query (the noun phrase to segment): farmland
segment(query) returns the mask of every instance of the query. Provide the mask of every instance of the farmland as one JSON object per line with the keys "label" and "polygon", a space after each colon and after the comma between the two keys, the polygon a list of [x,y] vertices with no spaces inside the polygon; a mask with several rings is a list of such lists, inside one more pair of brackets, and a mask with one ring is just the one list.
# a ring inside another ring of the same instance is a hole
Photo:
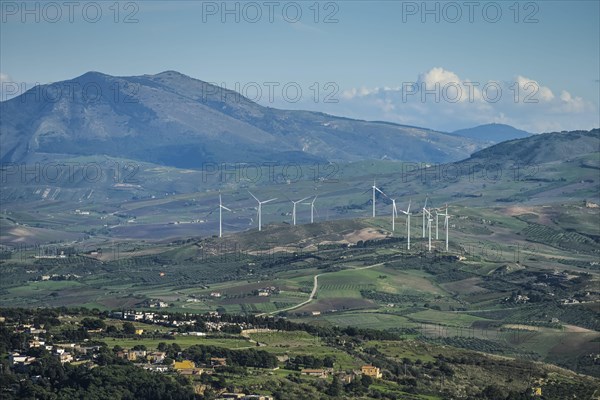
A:
{"label": "farmland", "polygon": [[[1,210],[2,238],[0,300],[6,307],[85,307],[101,310],[152,310],[187,313],[212,312],[280,317],[324,328],[341,327],[375,328],[393,332],[403,338],[529,360],[543,361],[598,377],[600,369],[588,356],[595,353],[600,330],[598,301],[599,209],[587,206],[585,199],[597,200],[593,190],[595,169],[580,167],[596,161],[586,155],[570,163],[540,165],[532,181],[531,171],[516,178],[510,174],[496,180],[460,176],[451,182],[440,179],[423,180],[419,175],[398,177],[404,165],[387,161],[350,163],[339,166],[333,179],[302,178],[290,183],[267,181],[253,183],[265,198],[281,198],[265,206],[262,232],[256,230],[256,208],[246,191],[248,182],[229,180],[224,188],[216,176],[140,163],[139,180],[156,191],[136,188],[114,190],[109,180],[49,193],[55,200],[40,198],[45,189],[32,185],[18,185],[3,194],[9,205]],[[449,202],[449,250],[445,249],[443,220],[436,240],[434,224],[431,253],[422,232],[422,220],[416,210],[411,219],[411,249],[407,248],[405,215],[396,218],[395,231],[391,230],[389,197],[377,197],[376,218],[371,217],[370,195],[359,182],[371,180],[376,173],[378,186],[388,193],[403,193],[402,209],[410,200],[417,211],[426,194],[433,208]],[[292,226],[289,203],[281,196],[282,189],[293,199],[318,194],[316,221],[310,225],[310,206],[298,205],[298,225]],[[224,238],[215,237],[219,223],[214,211],[217,188],[233,214],[224,213]],[[273,335],[256,339],[275,352],[281,352],[280,339]],[[82,199],[77,211],[59,200],[66,195]],[[176,339],[183,349],[202,339],[183,337]],[[131,340],[115,338],[115,344],[124,347],[135,344]],[[306,337],[290,348],[307,349]],[[144,346],[157,347],[159,338],[151,338]],[[249,345],[245,340],[226,342],[241,347]],[[546,204],[546,193],[553,193],[553,203]],[[35,202],[35,212],[24,203]],[[106,198],[94,197],[107,192]]]}

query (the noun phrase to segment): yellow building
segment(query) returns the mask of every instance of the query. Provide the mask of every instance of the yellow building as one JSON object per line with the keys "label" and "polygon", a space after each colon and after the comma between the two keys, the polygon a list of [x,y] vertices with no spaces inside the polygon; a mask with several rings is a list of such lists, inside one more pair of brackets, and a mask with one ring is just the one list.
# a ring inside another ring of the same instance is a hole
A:
{"label": "yellow building", "polygon": [[176,370],[193,369],[195,368],[195,365],[193,361],[187,360],[183,360],[185,361],[175,361],[173,365],[173,368]]}
{"label": "yellow building", "polygon": [[196,367],[193,361],[187,360],[186,360],[178,362],[174,362],[173,367],[179,374],[184,375],[200,375],[205,371],[201,368],[196,368]]}
{"label": "yellow building", "polygon": [[136,335],[142,335],[144,331],[143,329],[136,329],[135,332]]}
{"label": "yellow building", "polygon": [[361,369],[362,374],[365,375],[369,376],[373,378],[379,379],[383,376],[379,368],[371,365],[363,365]]}

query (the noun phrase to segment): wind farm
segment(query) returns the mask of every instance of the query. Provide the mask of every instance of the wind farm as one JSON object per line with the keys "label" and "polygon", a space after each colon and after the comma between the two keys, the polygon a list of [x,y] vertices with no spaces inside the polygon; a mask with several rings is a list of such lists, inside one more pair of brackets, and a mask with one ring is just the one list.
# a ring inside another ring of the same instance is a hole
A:
{"label": "wind farm", "polygon": [[[434,247],[431,240],[439,241],[439,217],[443,216],[443,227],[445,230],[445,245],[443,251],[449,252],[450,235],[448,221],[450,217],[448,213],[448,204],[446,204],[443,213],[441,208],[427,208],[428,197],[425,197],[424,204],[421,214],[423,222],[422,228],[423,232],[423,239],[427,238],[427,248],[430,253]],[[390,233],[393,235],[396,231],[396,220],[398,217],[398,209],[396,203],[396,198],[392,198],[376,186],[375,181],[370,190],[372,190],[372,218],[376,218],[375,193],[378,193],[391,202],[391,228]],[[311,196],[306,196],[298,200],[287,199],[292,203],[292,222],[291,226],[295,227],[297,224],[297,205],[300,204],[310,206],[310,224],[315,223],[315,203],[318,196],[315,195],[310,202],[302,203],[311,198]],[[253,193],[247,191],[257,203],[257,211],[258,231],[262,231],[263,225],[263,216],[262,205],[268,203],[275,202],[278,198],[272,198],[261,202]],[[402,214],[406,215],[406,249],[410,251],[411,241],[411,214],[410,210],[412,199],[410,199],[406,210],[399,210]],[[222,238],[222,210],[235,212],[224,206],[223,207],[221,194],[219,194],[219,238]],[[434,219],[433,214],[435,212],[435,239],[432,239],[432,227]],[[270,218],[271,223],[274,223],[274,219]]]}
{"label": "wind farm", "polygon": [[439,2],[366,1],[232,2],[154,0],[150,2],[0,2],[0,380],[1,399],[282,400],[600,400],[600,104],[598,96],[600,1]]}

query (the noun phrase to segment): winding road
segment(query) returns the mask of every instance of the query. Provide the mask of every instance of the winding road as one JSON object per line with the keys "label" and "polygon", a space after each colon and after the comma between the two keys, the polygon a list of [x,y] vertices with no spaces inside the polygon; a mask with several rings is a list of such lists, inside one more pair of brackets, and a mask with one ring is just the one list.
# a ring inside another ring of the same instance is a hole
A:
{"label": "winding road", "polygon": [[[276,314],[283,312],[290,311],[299,308],[312,302],[317,292],[318,288],[318,277],[327,274],[333,274],[341,271],[337,271],[335,272],[327,272],[315,275],[313,278],[313,287],[308,299],[305,301],[296,305],[279,310],[273,311],[271,312],[258,314],[257,316],[262,316]],[[353,268],[350,270],[361,270],[368,269],[383,265],[385,263],[381,262],[383,263],[379,263],[363,267]],[[347,271],[347,269],[342,271]]]}

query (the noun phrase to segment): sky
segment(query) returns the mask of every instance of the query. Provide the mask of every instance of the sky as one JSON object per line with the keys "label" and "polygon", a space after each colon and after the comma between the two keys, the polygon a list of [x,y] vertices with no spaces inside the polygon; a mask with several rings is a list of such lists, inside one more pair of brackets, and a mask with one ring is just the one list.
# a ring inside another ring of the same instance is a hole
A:
{"label": "sky", "polygon": [[261,104],[278,108],[315,110],[354,118],[388,121],[448,131],[494,122],[505,123],[534,133],[599,127],[600,81],[600,1],[458,1],[454,2],[370,1],[96,1],[16,2],[0,1],[0,62],[1,100],[6,100],[31,85],[71,79],[91,70],[119,76],[151,74],[172,70],[238,91]]}

